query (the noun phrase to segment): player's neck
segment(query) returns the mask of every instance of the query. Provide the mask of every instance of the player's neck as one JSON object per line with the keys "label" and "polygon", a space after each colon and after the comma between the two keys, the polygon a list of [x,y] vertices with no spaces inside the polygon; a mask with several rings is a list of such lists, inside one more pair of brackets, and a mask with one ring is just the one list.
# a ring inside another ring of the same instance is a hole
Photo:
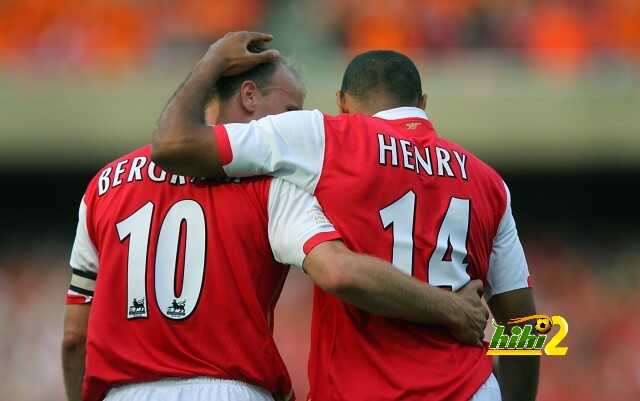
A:
{"label": "player's neck", "polygon": [[361,102],[354,104],[350,111],[352,113],[358,113],[368,115],[374,115],[380,112],[400,107],[418,107],[415,105],[401,105],[396,102],[388,101],[382,99],[379,101],[373,101]]}
{"label": "player's neck", "polygon": [[217,114],[215,123],[220,124],[239,123],[248,122],[252,120],[251,116],[244,112],[236,110],[235,108],[222,105],[219,110],[218,114]]}

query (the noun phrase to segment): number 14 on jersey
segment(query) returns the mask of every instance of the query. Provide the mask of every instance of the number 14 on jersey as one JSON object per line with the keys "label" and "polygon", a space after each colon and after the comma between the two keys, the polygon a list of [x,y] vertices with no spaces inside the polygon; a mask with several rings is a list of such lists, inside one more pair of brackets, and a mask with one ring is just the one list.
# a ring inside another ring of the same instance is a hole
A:
{"label": "number 14 on jersey", "polygon": [[[438,231],[436,245],[428,262],[428,283],[434,286],[445,286],[457,291],[471,279],[467,272],[467,251],[466,246],[469,227],[470,209],[470,200],[452,197]],[[379,211],[382,223],[384,229],[392,229],[393,237],[392,264],[408,275],[413,275],[414,229],[416,210],[416,194],[410,190],[397,200]]]}

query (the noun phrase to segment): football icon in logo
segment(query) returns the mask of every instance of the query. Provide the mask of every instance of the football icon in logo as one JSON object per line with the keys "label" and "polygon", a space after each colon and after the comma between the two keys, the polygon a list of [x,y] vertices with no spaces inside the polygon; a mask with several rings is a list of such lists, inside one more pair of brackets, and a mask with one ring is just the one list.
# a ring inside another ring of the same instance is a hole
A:
{"label": "football icon in logo", "polygon": [[549,332],[552,326],[552,322],[550,318],[544,317],[546,318],[539,318],[536,323],[535,328],[536,331],[541,334],[545,334]]}

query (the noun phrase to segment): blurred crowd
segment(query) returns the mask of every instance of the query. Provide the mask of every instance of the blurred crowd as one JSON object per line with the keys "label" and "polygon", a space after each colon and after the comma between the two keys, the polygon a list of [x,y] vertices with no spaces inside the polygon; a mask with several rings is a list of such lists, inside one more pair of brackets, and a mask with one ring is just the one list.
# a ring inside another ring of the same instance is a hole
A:
{"label": "blurred crowd", "polygon": [[[292,1],[288,4],[302,10],[298,15],[318,27],[321,36],[333,39],[334,44],[350,53],[371,48],[392,48],[418,55],[430,55],[455,52],[461,49],[497,49],[537,66],[551,69],[555,72],[575,72],[595,62],[610,63],[640,63],[640,3],[636,0],[452,0],[318,0]],[[255,29],[263,24],[272,10],[287,2],[263,0],[164,0],[5,0],[0,3],[0,63],[19,68],[99,68],[116,69],[149,61],[150,56],[169,47],[208,43],[228,30]]]}
{"label": "blurred crowd", "polygon": [[340,33],[346,46],[354,51],[372,48],[392,48],[414,53],[439,54],[465,49],[491,48],[500,49],[538,65],[556,70],[574,71],[593,60],[640,62],[640,3],[636,0],[460,0],[449,1],[429,0],[400,0],[396,1],[374,0],[332,0],[328,15],[331,26]]}
{"label": "blurred crowd", "polygon": [[[575,74],[594,67],[622,65],[635,71],[640,65],[640,0],[215,0],[0,0],[0,74],[11,71],[23,73],[46,71],[122,71],[163,59],[175,59],[181,49],[201,48],[229,30],[269,27],[268,19],[281,8],[296,7],[298,16],[308,22],[311,33],[309,47],[327,43],[348,55],[370,48],[395,48],[421,59],[466,55],[473,52],[499,53],[500,59],[560,74]],[[569,323],[568,357],[543,357],[539,401],[640,400],[640,324],[637,308],[640,303],[640,249],[629,240],[633,233],[627,231],[618,233],[628,244],[615,244],[584,240],[553,237],[562,225],[552,220],[544,222],[542,232],[524,237],[540,313],[563,315]],[[11,249],[13,245],[0,246],[0,390],[14,401],[60,401],[64,399],[59,355],[64,295],[68,281],[68,245],[57,239],[33,237],[40,243],[32,249]],[[311,298],[311,282],[300,272],[291,272],[277,309],[275,335],[288,366],[299,398],[307,394],[306,359],[308,351]],[[617,232],[616,226],[605,220],[592,231]],[[38,153],[24,154],[25,159],[47,168]],[[51,135],[65,126],[52,124]],[[573,228],[573,236],[589,236]],[[23,224],[28,228],[37,223],[33,219]],[[460,76],[477,72],[471,67]],[[579,201],[590,205],[591,197]],[[590,223],[591,216],[579,215]]]}
{"label": "blurred crowd", "polygon": [[147,0],[2,0],[0,4],[0,62],[6,65],[22,68],[54,68],[74,69],[91,68],[120,69],[146,61],[161,43],[165,46],[178,46],[191,43],[206,42],[228,31],[255,27],[264,13],[265,0],[167,0],[163,1]]}
{"label": "blurred crowd", "polygon": [[[640,296],[637,290],[640,277],[631,275],[638,261],[637,251],[630,250],[629,257],[619,260],[625,273],[617,278],[614,260],[610,255],[563,245],[557,241],[531,240],[524,238],[532,273],[539,312],[562,315],[569,322],[569,333],[562,345],[569,346],[568,357],[543,357],[538,401],[637,400],[640,392],[640,322],[636,317]],[[60,251],[57,265],[51,266],[51,260],[5,261],[0,266],[0,352],[3,357],[0,363],[0,388],[15,401],[63,401],[63,395],[59,353],[62,328],[62,307],[69,275]],[[298,395],[304,397],[307,389],[306,358],[309,347],[309,330],[311,299],[311,283],[301,272],[291,272],[276,312],[276,339],[289,369]],[[487,338],[492,334],[487,328]]]}

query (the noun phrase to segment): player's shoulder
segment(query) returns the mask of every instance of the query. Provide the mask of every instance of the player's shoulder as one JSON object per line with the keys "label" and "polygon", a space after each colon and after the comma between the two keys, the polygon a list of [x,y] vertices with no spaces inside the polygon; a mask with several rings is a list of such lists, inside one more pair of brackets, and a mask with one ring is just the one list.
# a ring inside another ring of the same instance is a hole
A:
{"label": "player's shoulder", "polygon": [[211,184],[216,188],[223,189],[231,189],[233,188],[243,190],[252,190],[263,191],[266,189],[268,190],[274,178],[270,176],[254,176],[256,177],[229,178]]}
{"label": "player's shoulder", "polygon": [[[324,114],[320,110],[314,109],[312,110],[296,110],[268,116],[256,121],[267,121],[275,123],[302,124],[306,125],[310,122],[323,122]],[[229,126],[238,125],[242,125],[235,123],[225,124]]]}
{"label": "player's shoulder", "polygon": [[267,118],[275,118],[279,122],[285,122],[291,126],[317,127],[326,133],[343,133],[351,129],[355,126],[364,126],[368,124],[376,123],[377,119],[367,115],[358,113],[346,113],[335,115],[327,114],[317,109],[312,110],[303,110],[291,111]]}
{"label": "player's shoulder", "polygon": [[241,183],[245,188],[246,190],[254,193],[259,199],[264,200],[268,200],[270,196],[272,186],[275,179],[270,176],[260,176],[256,177],[249,177],[241,179]]}
{"label": "player's shoulder", "polygon": [[344,113],[336,115],[323,114],[323,120],[325,132],[330,135],[336,135],[345,138],[350,138],[357,141],[360,135],[348,135],[355,131],[361,133],[377,131],[374,129],[370,129],[372,125],[377,126],[385,123],[385,121],[366,114],[358,113]]}
{"label": "player's shoulder", "polygon": [[97,179],[103,171],[109,168],[113,168],[122,162],[130,160],[137,157],[142,157],[150,159],[151,153],[151,145],[147,144],[131,151],[129,153],[122,155],[117,158],[112,160],[101,167],[94,176],[93,179]]}
{"label": "player's shoulder", "polygon": [[[249,123],[249,126],[257,126],[268,132],[274,130],[283,136],[291,135],[297,138],[303,137],[300,134],[301,129],[306,131],[306,137],[314,134],[321,134],[325,125],[325,115],[320,111],[316,109],[314,110],[296,110],[273,115],[269,115],[258,120],[255,120]],[[231,129],[238,128],[243,129],[247,124],[230,123],[224,125]]]}
{"label": "player's shoulder", "polygon": [[84,196],[85,202],[88,202],[93,199],[99,197],[100,192],[99,185],[100,178],[104,176],[107,173],[114,171],[118,165],[136,158],[143,158],[146,165],[146,161],[150,161],[151,157],[151,145],[147,144],[136,149],[115,159],[114,159],[100,167],[92,177],[85,191]]}
{"label": "player's shoulder", "polygon": [[146,144],[116,158],[111,160],[103,166],[100,170],[102,170],[108,167],[113,166],[122,161],[131,159],[135,157],[145,157],[150,158],[151,152],[151,144]]}
{"label": "player's shoulder", "polygon": [[208,187],[208,191],[203,192],[203,196],[218,199],[216,200],[229,199],[235,199],[237,203],[243,203],[242,199],[252,199],[261,203],[269,197],[270,189],[274,178],[269,176],[255,176],[257,177],[234,178],[228,178],[223,180],[209,181],[197,181],[195,185]]}
{"label": "player's shoulder", "polygon": [[371,116],[360,113],[343,113],[335,115],[325,114],[327,113],[322,113],[318,110],[313,110],[316,112],[321,113],[325,122],[332,123],[346,123],[372,121],[376,119]]}
{"label": "player's shoulder", "polygon": [[503,178],[497,170],[487,162],[483,160],[479,157],[459,144],[444,137],[438,136],[437,142],[445,147],[454,151],[461,155],[465,155],[468,159],[467,164],[468,162],[469,169],[473,169],[475,178],[479,180],[481,185],[487,187],[487,186],[503,194],[506,192]]}

